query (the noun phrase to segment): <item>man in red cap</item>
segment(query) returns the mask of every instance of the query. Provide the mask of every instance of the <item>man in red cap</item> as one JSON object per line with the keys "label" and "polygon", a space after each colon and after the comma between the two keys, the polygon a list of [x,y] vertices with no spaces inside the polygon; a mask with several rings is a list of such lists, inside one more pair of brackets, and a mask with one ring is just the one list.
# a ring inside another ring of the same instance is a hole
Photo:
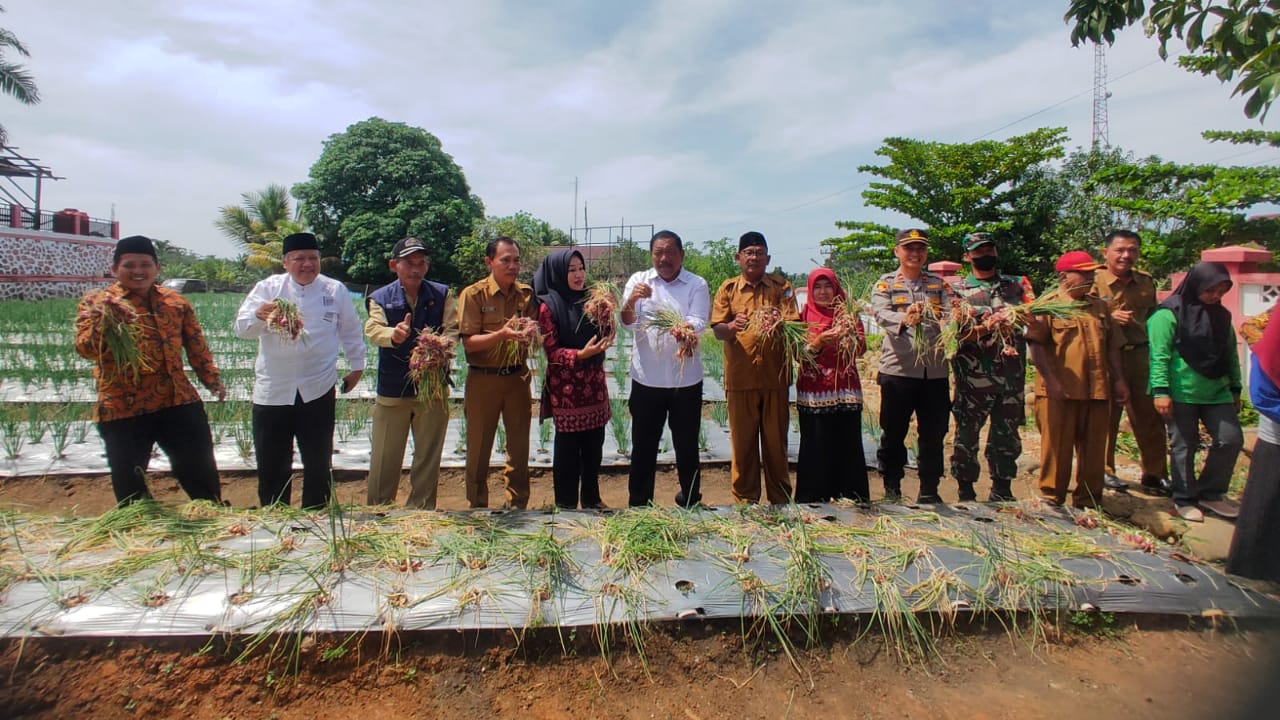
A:
{"label": "man in red cap", "polygon": [[1103,267],[1084,251],[1071,251],[1059,258],[1055,265],[1060,286],[1048,297],[1076,302],[1081,313],[1069,318],[1038,316],[1028,324],[1026,333],[1032,360],[1038,372],[1035,387],[1035,417],[1041,436],[1040,491],[1042,498],[1056,504],[1064,504],[1072,475],[1073,455],[1075,460],[1075,484],[1071,503],[1078,508],[1095,507],[1102,496],[1106,446],[1112,403],[1124,403],[1129,397],[1119,354],[1126,337],[1112,320],[1106,303],[1089,295],[1097,268]]}

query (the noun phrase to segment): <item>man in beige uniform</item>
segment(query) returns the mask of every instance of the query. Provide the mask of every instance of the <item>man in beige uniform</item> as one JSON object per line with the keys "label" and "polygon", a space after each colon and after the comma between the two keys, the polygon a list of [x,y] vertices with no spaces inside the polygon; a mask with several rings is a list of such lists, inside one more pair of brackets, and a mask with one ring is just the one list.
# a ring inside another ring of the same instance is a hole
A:
{"label": "man in beige uniform", "polygon": [[1035,317],[1027,326],[1026,337],[1037,372],[1035,388],[1035,417],[1041,436],[1040,497],[1058,505],[1065,502],[1074,467],[1075,485],[1071,501],[1076,508],[1096,507],[1103,491],[1105,440],[1112,402],[1124,403],[1129,393],[1120,369],[1119,348],[1125,339],[1111,320],[1105,303],[1087,295],[1099,266],[1086,251],[1075,251],[1064,254],[1055,264],[1060,286],[1049,297],[1080,303],[1082,312],[1074,318]]}
{"label": "man in beige uniform", "polygon": [[776,307],[784,320],[798,320],[798,313],[792,288],[785,278],[765,272],[770,257],[764,236],[755,230],[741,236],[736,258],[743,274],[725,281],[716,293],[709,320],[715,335],[725,346],[725,388],[728,407],[732,455],[731,470],[732,495],[737,502],[757,503],[761,496],[761,470],[763,466],[767,500],[773,504],[784,504],[791,500],[787,453],[787,429],[790,418],[788,396],[792,373],[780,336],[764,340],[746,330],[752,313],[762,307]]}
{"label": "man in beige uniform", "polygon": [[[485,261],[491,275],[463,290],[459,297],[459,331],[469,366],[465,387],[464,408],[467,426],[465,483],[468,502],[473,509],[487,507],[489,462],[498,421],[502,420],[506,435],[507,449],[504,475],[506,486],[506,507],[526,509],[529,498],[528,452],[531,417],[530,373],[527,364],[530,346],[520,342],[519,334],[506,325],[510,319],[519,316],[532,318],[534,313],[533,288],[516,281],[520,268],[520,249],[514,240],[504,235],[488,243]],[[503,347],[506,342],[517,342],[518,352],[514,358],[504,358]]]}
{"label": "man in beige uniform", "polygon": [[1139,450],[1143,472],[1140,487],[1147,494],[1169,496],[1167,441],[1163,420],[1156,411],[1148,390],[1149,350],[1146,322],[1150,314],[1158,305],[1155,286],[1151,276],[1135,267],[1140,251],[1140,237],[1132,231],[1116,230],[1107,235],[1104,250],[1105,267],[1097,271],[1091,294],[1108,304],[1111,318],[1126,339],[1120,350],[1122,368],[1130,393],[1128,403],[1113,405],[1106,451],[1105,486],[1123,492],[1129,485],[1116,476],[1115,452],[1121,413],[1126,411]]}

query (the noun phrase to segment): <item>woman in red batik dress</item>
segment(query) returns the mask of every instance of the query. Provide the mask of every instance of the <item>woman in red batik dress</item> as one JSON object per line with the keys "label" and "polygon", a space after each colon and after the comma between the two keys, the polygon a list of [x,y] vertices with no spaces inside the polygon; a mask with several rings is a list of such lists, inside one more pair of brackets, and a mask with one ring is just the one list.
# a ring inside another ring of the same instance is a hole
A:
{"label": "woman in red batik dress", "polygon": [[547,359],[540,405],[540,423],[550,416],[556,429],[553,452],[553,479],[555,502],[559,508],[603,509],[598,482],[606,426],[611,416],[604,364],[605,352],[614,340],[613,330],[605,334],[582,309],[587,297],[585,263],[582,255],[576,249],[549,253],[532,278],[535,294],[540,303],[538,319]]}
{"label": "woman in red batik dress", "polygon": [[861,431],[862,388],[855,360],[865,352],[865,331],[859,316],[843,312],[845,293],[833,271],[827,268],[817,268],[810,273],[807,283],[807,300],[800,319],[810,324],[810,349],[814,354],[815,364],[803,363],[796,382],[800,435],[800,443],[795,502],[820,502],[843,498],[867,502],[870,498]]}

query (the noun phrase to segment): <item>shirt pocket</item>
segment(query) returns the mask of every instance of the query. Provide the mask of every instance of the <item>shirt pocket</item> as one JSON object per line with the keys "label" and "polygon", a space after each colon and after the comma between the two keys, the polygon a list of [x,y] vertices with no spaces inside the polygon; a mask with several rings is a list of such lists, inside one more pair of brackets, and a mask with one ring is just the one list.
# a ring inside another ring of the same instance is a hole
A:
{"label": "shirt pocket", "polygon": [[1055,345],[1064,345],[1072,343],[1081,336],[1081,329],[1079,324],[1076,320],[1061,318],[1050,318],[1051,335]]}

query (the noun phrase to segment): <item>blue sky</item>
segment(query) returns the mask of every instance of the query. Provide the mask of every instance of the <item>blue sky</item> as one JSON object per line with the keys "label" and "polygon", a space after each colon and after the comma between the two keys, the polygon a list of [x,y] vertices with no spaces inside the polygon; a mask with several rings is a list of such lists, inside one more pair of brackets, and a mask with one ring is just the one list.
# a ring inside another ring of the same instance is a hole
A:
{"label": "blue sky", "polygon": [[[1064,1],[1032,0],[853,2],[848,0],[628,2],[472,0],[468,2],[137,1],[9,1],[0,21],[28,45],[44,101],[34,108],[3,100],[11,142],[67,179],[46,185],[45,208],[75,207],[104,218],[113,206],[125,232],[161,237],[201,253],[233,256],[236,249],[212,225],[219,207],[269,183],[303,181],[325,138],[373,114],[431,130],[460,165],[490,215],[526,210],[566,230],[574,221],[573,178],[593,224],[655,224],[696,243],[757,229],[769,236],[775,260],[791,271],[803,271],[842,218],[902,223],[905,219],[863,206],[859,192],[869,177],[856,171],[888,135],[952,142],[1013,136],[1043,126],[1067,126],[1073,147],[1090,143],[1092,50],[1070,48]],[[1280,151],[1253,151],[1203,142],[1200,130],[1257,128],[1225,86],[1156,61],[1155,43],[1133,29],[1110,52],[1110,141],[1127,150],[1185,162],[1277,163]]]}

